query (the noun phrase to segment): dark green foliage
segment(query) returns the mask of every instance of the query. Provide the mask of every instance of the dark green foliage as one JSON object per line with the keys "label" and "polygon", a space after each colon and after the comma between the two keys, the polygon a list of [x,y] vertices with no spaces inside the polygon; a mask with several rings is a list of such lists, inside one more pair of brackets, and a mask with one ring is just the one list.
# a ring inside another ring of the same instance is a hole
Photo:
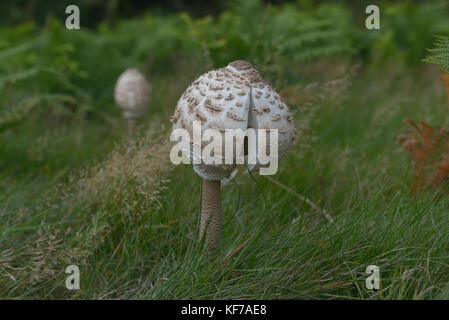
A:
{"label": "dark green foliage", "polygon": [[[414,3],[410,1],[381,2],[379,5],[380,9],[380,19],[381,29],[373,31],[362,30],[358,37],[359,40],[356,45],[366,55],[365,60],[372,62],[382,63],[389,59],[393,59],[407,66],[414,66],[426,55],[426,50],[431,44],[434,34],[449,35],[449,3],[445,0],[433,0],[431,1],[422,1]],[[364,26],[364,21],[359,22]]]}
{"label": "dark green foliage", "polygon": [[[235,59],[246,59],[270,71],[270,66],[288,64],[293,62],[300,63],[322,56],[349,51],[350,43],[345,37],[348,21],[347,12],[336,7],[324,6],[310,12],[303,12],[293,5],[278,7],[264,7],[259,0],[237,1],[230,10],[223,12],[216,20],[209,17],[195,19],[184,13],[163,16],[147,14],[144,18],[122,21],[113,26],[103,22],[95,32],[84,27],[79,30],[66,30],[62,22],[55,19],[50,20],[44,30],[39,30],[32,24],[26,24],[11,28],[2,29],[3,39],[0,43],[0,91],[2,98],[0,105],[0,130],[8,129],[8,124],[17,124],[19,120],[27,118],[40,104],[39,95],[64,95],[73,99],[53,100],[51,108],[65,110],[65,114],[83,118],[90,117],[104,119],[112,115],[119,116],[121,112],[113,106],[112,93],[117,77],[128,67],[137,67],[151,75],[173,73],[179,66],[179,62],[192,60],[203,68],[220,67]],[[40,121],[51,112],[40,107]],[[21,102],[31,98],[35,103]]]}

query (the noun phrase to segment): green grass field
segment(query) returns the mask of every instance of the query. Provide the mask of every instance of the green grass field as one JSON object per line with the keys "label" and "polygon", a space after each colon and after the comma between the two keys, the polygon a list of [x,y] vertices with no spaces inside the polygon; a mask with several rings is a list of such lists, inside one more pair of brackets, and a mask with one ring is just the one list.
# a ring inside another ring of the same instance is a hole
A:
{"label": "green grass field", "polygon": [[[182,92],[199,74],[189,67],[161,77],[148,75],[154,91],[149,111],[138,123],[139,145],[134,155],[126,152],[126,125],[120,116],[85,120],[56,115],[29,120],[16,129],[1,132],[0,161],[0,297],[11,299],[285,299],[449,299],[449,201],[445,193],[433,189],[409,196],[413,172],[408,154],[394,139],[409,127],[402,120],[406,117],[443,126],[449,126],[449,110],[437,68],[424,65],[412,70],[397,66],[393,65],[382,68],[362,67],[334,91],[328,82],[333,79],[341,79],[345,73],[326,74],[327,67],[318,67],[304,83],[318,82],[318,90],[298,89],[303,96],[321,94],[313,115],[296,110],[295,123],[300,134],[290,154],[280,161],[278,174],[269,178],[239,173],[234,181],[224,186],[222,195],[224,219],[221,248],[210,256],[198,241],[200,202],[200,179],[190,166],[173,166],[169,160],[169,119]],[[79,266],[81,273],[81,290],[68,291],[65,287],[65,268],[72,264]],[[381,290],[367,290],[365,268],[370,265],[380,266]],[[316,205],[306,204],[303,196]],[[325,217],[324,212],[332,217],[333,223]]]}

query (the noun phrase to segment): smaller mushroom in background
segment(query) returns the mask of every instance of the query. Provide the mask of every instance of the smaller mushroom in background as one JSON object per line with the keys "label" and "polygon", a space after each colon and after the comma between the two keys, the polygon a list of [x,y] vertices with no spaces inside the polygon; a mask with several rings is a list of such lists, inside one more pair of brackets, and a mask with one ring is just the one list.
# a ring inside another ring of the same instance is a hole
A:
{"label": "smaller mushroom in background", "polygon": [[151,88],[143,74],[138,70],[134,68],[130,68],[123,72],[118,79],[115,87],[114,96],[116,104],[124,110],[123,114],[124,118],[128,120],[128,133],[130,138],[133,139],[135,135],[136,125],[136,121],[145,111],[150,100]]}

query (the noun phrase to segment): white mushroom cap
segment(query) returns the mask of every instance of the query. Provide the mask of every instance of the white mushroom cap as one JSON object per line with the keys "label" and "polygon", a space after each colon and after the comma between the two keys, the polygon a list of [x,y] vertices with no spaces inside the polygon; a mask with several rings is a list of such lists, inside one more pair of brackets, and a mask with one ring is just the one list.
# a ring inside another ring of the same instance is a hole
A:
{"label": "white mushroom cap", "polygon": [[147,81],[141,72],[134,68],[130,68],[120,75],[115,86],[114,97],[117,105],[119,105],[124,111],[124,117],[128,119],[135,119],[141,116],[145,110],[150,100],[150,95],[151,89]]}
{"label": "white mushroom cap", "polygon": [[[210,71],[202,75],[189,86],[178,101],[174,115],[171,119],[174,129],[181,128],[186,129],[193,137],[193,121],[200,121],[202,132],[210,128],[224,132],[224,129],[240,129],[244,131],[249,127],[256,129],[278,129],[279,139],[278,159],[287,154],[296,137],[293,119],[288,108],[279,95],[261,76],[255,67],[247,61],[237,60],[220,69]],[[220,180],[230,174],[235,165],[207,165],[203,163],[194,165],[194,169],[204,180]],[[255,169],[259,165],[253,165],[250,169]],[[202,148],[210,142],[203,142]]]}

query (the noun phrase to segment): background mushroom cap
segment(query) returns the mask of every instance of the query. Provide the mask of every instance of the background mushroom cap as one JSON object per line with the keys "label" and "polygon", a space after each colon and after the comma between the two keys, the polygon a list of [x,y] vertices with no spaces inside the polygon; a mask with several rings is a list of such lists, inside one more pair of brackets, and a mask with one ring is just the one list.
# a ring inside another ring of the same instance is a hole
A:
{"label": "background mushroom cap", "polygon": [[[210,128],[219,130],[222,134],[222,140],[224,143],[224,129],[240,129],[244,131],[249,127],[256,129],[278,129],[279,143],[278,155],[279,159],[287,154],[296,137],[293,118],[287,106],[269,83],[265,81],[255,67],[247,61],[237,60],[230,63],[225,67],[207,72],[196,79],[185,91],[179,100],[174,115],[170,118],[174,129],[181,128],[186,129],[193,138],[193,121],[200,121],[202,132]],[[194,166],[195,171],[203,178],[207,180],[218,180],[228,176],[235,165],[211,165],[202,164]],[[249,167],[254,169],[259,167],[259,163]],[[210,142],[202,142],[202,149]]]}
{"label": "background mushroom cap", "polygon": [[115,87],[114,96],[116,104],[124,110],[124,117],[130,119],[135,119],[141,116],[145,110],[150,100],[151,89],[144,75],[138,70],[134,68],[130,68],[123,72],[118,79]]}

